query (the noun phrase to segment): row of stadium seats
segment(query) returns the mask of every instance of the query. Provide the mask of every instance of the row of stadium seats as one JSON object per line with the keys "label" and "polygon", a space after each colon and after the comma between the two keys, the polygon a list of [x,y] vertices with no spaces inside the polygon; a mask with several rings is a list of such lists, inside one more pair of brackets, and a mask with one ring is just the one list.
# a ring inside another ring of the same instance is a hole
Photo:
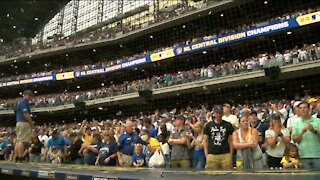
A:
{"label": "row of stadium seats", "polygon": [[[201,68],[167,74],[160,76],[153,76],[152,78],[136,80],[131,82],[125,81],[121,84],[113,84],[109,86],[103,86],[102,88],[85,91],[75,92],[65,92],[61,94],[50,94],[37,96],[33,101],[34,107],[43,107],[54,106],[72,103],[76,101],[84,101],[107,97],[115,96],[139,91],[147,89],[155,89],[175,85],[207,79],[211,79],[259,70],[277,66],[281,67],[286,65],[299,63],[300,62],[320,60],[320,43],[308,45],[306,43],[303,47],[286,50],[282,53],[278,52],[272,52],[261,54],[256,57],[249,57],[241,61],[239,60],[231,60],[227,62],[219,64],[214,64]],[[17,99],[10,99],[6,100],[0,100],[0,109],[12,109],[14,106]]]}
{"label": "row of stadium seats", "polygon": [[[134,55],[113,60],[106,59],[97,62],[93,64],[87,64],[79,66],[66,67],[62,68],[58,65],[49,67],[47,68],[52,68],[48,71],[38,72],[34,72],[30,74],[14,75],[10,76],[6,76],[0,79],[0,81],[4,82],[31,78],[45,76],[70,71],[76,71],[87,70],[111,66],[135,59],[135,58],[143,56],[147,54],[155,52],[159,52],[166,49],[171,47],[168,46],[151,51],[145,51]],[[264,23],[272,23],[275,21],[282,21],[309,13],[320,10],[320,9],[314,8],[316,9],[301,10],[288,14],[280,15],[263,22],[256,22],[249,25],[245,25],[233,28],[234,29],[219,29],[218,32],[215,32],[202,37],[195,37],[192,39],[186,39],[180,44],[176,42],[175,46],[184,44],[187,45],[190,43],[199,42],[197,41],[206,40],[218,36],[222,36],[231,33],[237,32],[251,28],[261,26],[266,24]]]}

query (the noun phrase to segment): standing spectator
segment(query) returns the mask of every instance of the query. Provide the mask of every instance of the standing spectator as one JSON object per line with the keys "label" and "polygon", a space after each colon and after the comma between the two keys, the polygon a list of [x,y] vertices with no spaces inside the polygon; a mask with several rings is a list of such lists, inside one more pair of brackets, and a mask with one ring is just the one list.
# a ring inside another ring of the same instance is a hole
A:
{"label": "standing spectator", "polygon": [[43,129],[40,129],[39,133],[38,138],[42,144],[43,143],[46,147],[47,145],[49,137],[45,134],[45,133]]}
{"label": "standing spectator", "polygon": [[269,168],[277,168],[282,167],[281,163],[280,163],[282,158],[284,154],[285,148],[288,143],[290,143],[290,133],[288,129],[284,128],[284,126],[282,125],[280,116],[274,114],[271,118],[271,122],[269,130],[266,131],[266,141],[268,146],[266,152],[268,156],[267,157],[267,164]]}
{"label": "standing spectator", "polygon": [[319,119],[320,117],[320,100],[318,100],[315,105],[315,110],[314,108],[315,111],[315,115],[314,113],[312,117],[317,118]]}
{"label": "standing spectator", "polygon": [[312,60],[314,61],[318,59],[317,54],[316,44],[313,44],[310,49],[310,53],[311,59]]}
{"label": "standing spectator", "polygon": [[79,164],[77,165],[83,164],[83,154],[80,152],[83,142],[80,138],[78,134],[74,132],[69,135],[71,142],[70,148],[69,149],[69,153],[72,164]]}
{"label": "standing spectator", "polygon": [[193,130],[195,134],[195,135],[190,138],[192,138],[191,147],[194,148],[193,155],[193,167],[197,170],[202,170],[205,168],[206,160],[204,151],[203,146],[203,138],[204,140],[203,133],[203,126],[202,122],[198,122],[193,126]]}
{"label": "standing spectator", "polygon": [[299,106],[301,115],[301,119],[300,119],[294,124],[293,125],[292,137],[294,142],[298,144],[299,151],[302,163],[303,164],[305,168],[309,169],[314,168],[320,168],[320,120],[316,118],[310,116],[310,107],[308,103],[306,102],[302,102]]}
{"label": "standing spectator", "polygon": [[240,166],[240,168],[251,168],[262,169],[263,165],[262,158],[262,152],[259,145],[259,138],[258,131],[254,128],[250,128],[248,124],[248,117],[244,117],[240,119],[239,129],[233,132],[233,141],[232,139],[233,146],[237,151],[237,163],[242,162],[239,164],[237,164],[237,167]]}
{"label": "standing spectator", "polygon": [[174,168],[189,168],[191,164],[190,163],[190,156],[188,146],[188,140],[189,140],[186,135],[185,126],[185,117],[182,115],[178,115],[175,119],[174,123],[175,127],[175,128],[171,134],[169,139],[168,142],[172,147],[171,156],[171,167]]}
{"label": "standing spectator", "polygon": [[30,144],[32,138],[32,134],[31,132],[34,127],[34,122],[31,117],[31,112],[29,102],[33,99],[34,95],[32,91],[28,90],[27,90],[23,92],[23,98],[19,100],[17,104],[16,113],[16,125],[17,141],[15,146],[15,150],[16,162],[20,162],[24,161],[24,153],[26,149]]}
{"label": "standing spectator", "polygon": [[126,132],[122,135],[119,138],[118,147],[119,145],[119,150],[117,154],[118,159],[119,163],[120,166],[129,167],[132,165],[132,158],[134,145],[139,143],[142,144],[147,144],[145,143],[144,143],[136,132],[134,132],[134,126],[132,121],[127,121],[125,125],[126,129]]}
{"label": "standing spectator", "polygon": [[116,142],[115,141],[114,135],[112,131],[110,130],[108,130],[104,135],[104,143],[102,143],[98,146],[99,154],[96,161],[96,165],[103,166],[116,166],[116,162],[118,147]]}
{"label": "standing spectator", "polygon": [[278,115],[281,119],[281,123],[284,124],[286,119],[287,119],[288,115],[288,111],[285,108],[284,104],[281,102],[280,101],[277,105],[276,103],[271,105],[272,110],[272,114],[274,114]]}
{"label": "standing spectator", "polygon": [[58,130],[56,129],[54,129],[51,134],[51,139],[49,139],[47,149],[46,147],[45,153],[45,157],[51,157],[52,149],[52,147],[55,147],[59,152],[60,150],[60,154],[61,154],[65,153],[66,155],[67,147],[65,146],[65,142],[63,137],[59,135]]}
{"label": "standing spectator", "polygon": [[230,169],[232,162],[232,151],[231,136],[234,130],[232,124],[223,120],[222,119],[223,111],[223,107],[218,105],[214,107],[214,111],[215,119],[211,122],[207,123],[204,129],[204,150],[206,157],[206,169],[210,170],[225,169]]}
{"label": "standing spectator", "polygon": [[263,149],[264,149],[266,145],[264,144],[265,142],[265,133],[268,129],[269,128],[267,124],[263,123],[259,120],[257,116],[257,112],[256,111],[252,111],[250,114],[249,119],[249,125],[251,128],[255,128],[258,132],[259,139],[258,142],[262,150]]}
{"label": "standing spectator", "polygon": [[231,113],[231,105],[229,104],[224,104],[223,110],[223,114],[224,114],[222,118],[223,120],[228,122],[232,124],[234,127],[238,127],[239,126],[239,122],[237,116],[236,116],[232,114]]}
{"label": "standing spectator", "polygon": [[153,126],[150,118],[145,118],[144,120],[144,124],[145,128],[149,131],[151,137],[156,138],[157,138],[158,132]]}
{"label": "standing spectator", "polygon": [[101,135],[98,133],[94,133],[93,136],[92,143],[85,149],[83,153],[84,153],[84,164],[87,165],[95,165],[96,160],[98,155],[98,146],[100,146],[102,142],[101,141]]}
{"label": "standing spectator", "polygon": [[41,151],[44,146],[39,140],[38,137],[34,137],[32,138],[32,142],[31,146],[28,151],[29,153],[29,162],[33,162],[37,163],[40,162]]}
{"label": "standing spectator", "polygon": [[170,133],[169,134],[174,130],[174,126],[173,125],[170,121],[170,118],[168,114],[162,114],[161,116],[159,130],[158,129],[158,134],[161,134],[162,133],[160,127],[161,125],[165,125],[166,126],[166,130]]}
{"label": "standing spectator", "polygon": [[291,133],[293,129],[292,128],[294,123],[298,121],[300,118],[301,120],[301,114],[299,108],[299,106],[298,105],[302,102],[300,101],[296,101],[293,106],[293,113],[294,115],[288,119],[287,123],[287,127]]}

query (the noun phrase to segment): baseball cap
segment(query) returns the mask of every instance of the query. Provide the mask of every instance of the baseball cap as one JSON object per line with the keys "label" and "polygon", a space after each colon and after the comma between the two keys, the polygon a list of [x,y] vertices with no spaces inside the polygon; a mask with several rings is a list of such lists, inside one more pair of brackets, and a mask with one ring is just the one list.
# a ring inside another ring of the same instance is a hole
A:
{"label": "baseball cap", "polygon": [[309,105],[311,103],[317,102],[319,100],[315,98],[310,98],[308,101]]}
{"label": "baseball cap", "polygon": [[167,118],[168,120],[169,116],[168,114],[163,114],[162,113],[161,118]]}
{"label": "baseball cap", "polygon": [[25,90],[23,93],[23,95],[27,95],[34,96],[34,93],[30,90]]}
{"label": "baseball cap", "polygon": [[223,107],[220,105],[215,105],[213,108],[213,110],[214,112],[218,113],[221,112],[219,113],[223,112]]}
{"label": "baseball cap", "polygon": [[301,103],[301,101],[296,101],[293,106],[294,108],[299,106]]}

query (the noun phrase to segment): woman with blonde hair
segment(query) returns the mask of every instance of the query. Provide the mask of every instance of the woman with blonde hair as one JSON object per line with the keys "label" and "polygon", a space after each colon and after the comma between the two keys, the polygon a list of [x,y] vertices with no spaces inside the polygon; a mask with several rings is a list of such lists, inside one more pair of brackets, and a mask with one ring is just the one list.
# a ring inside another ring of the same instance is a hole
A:
{"label": "woman with blonde hair", "polygon": [[249,127],[248,117],[242,117],[240,120],[239,125],[239,129],[233,132],[232,139],[233,148],[237,150],[237,159],[236,164],[237,168],[249,168],[262,169],[263,167],[262,156],[262,152],[259,146],[258,141],[259,143],[259,138],[258,131],[254,128]]}
{"label": "woman with blonde hair", "polygon": [[194,135],[193,135],[190,133],[186,134],[192,139],[191,145],[190,143],[191,147],[189,148],[194,148],[193,157],[193,167],[197,170],[202,170],[205,168],[206,160],[206,159],[203,147],[203,141],[204,139],[203,134],[203,130],[204,126],[202,122],[198,121],[192,126],[193,132],[194,130]]}
{"label": "woman with blonde hair", "polygon": [[274,114],[271,118],[269,131],[268,129],[265,134],[265,135],[267,146],[268,144],[266,154],[268,155],[267,158],[267,164],[269,168],[278,168],[282,167],[281,162],[282,158],[284,155],[285,150],[286,146],[290,143],[290,131],[282,125],[280,116]]}

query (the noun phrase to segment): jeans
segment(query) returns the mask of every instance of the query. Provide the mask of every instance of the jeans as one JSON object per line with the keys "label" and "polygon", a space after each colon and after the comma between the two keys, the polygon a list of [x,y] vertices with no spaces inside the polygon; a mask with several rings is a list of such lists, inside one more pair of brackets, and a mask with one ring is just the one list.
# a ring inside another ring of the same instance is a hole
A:
{"label": "jeans", "polygon": [[40,155],[36,155],[30,154],[29,157],[29,162],[39,163],[40,161]]}
{"label": "jeans", "polygon": [[302,164],[305,169],[320,169],[320,158],[301,158],[301,160]]}
{"label": "jeans", "polygon": [[205,169],[206,159],[205,157],[197,157],[199,158],[194,157],[193,160],[193,168],[197,170],[203,170]]}

